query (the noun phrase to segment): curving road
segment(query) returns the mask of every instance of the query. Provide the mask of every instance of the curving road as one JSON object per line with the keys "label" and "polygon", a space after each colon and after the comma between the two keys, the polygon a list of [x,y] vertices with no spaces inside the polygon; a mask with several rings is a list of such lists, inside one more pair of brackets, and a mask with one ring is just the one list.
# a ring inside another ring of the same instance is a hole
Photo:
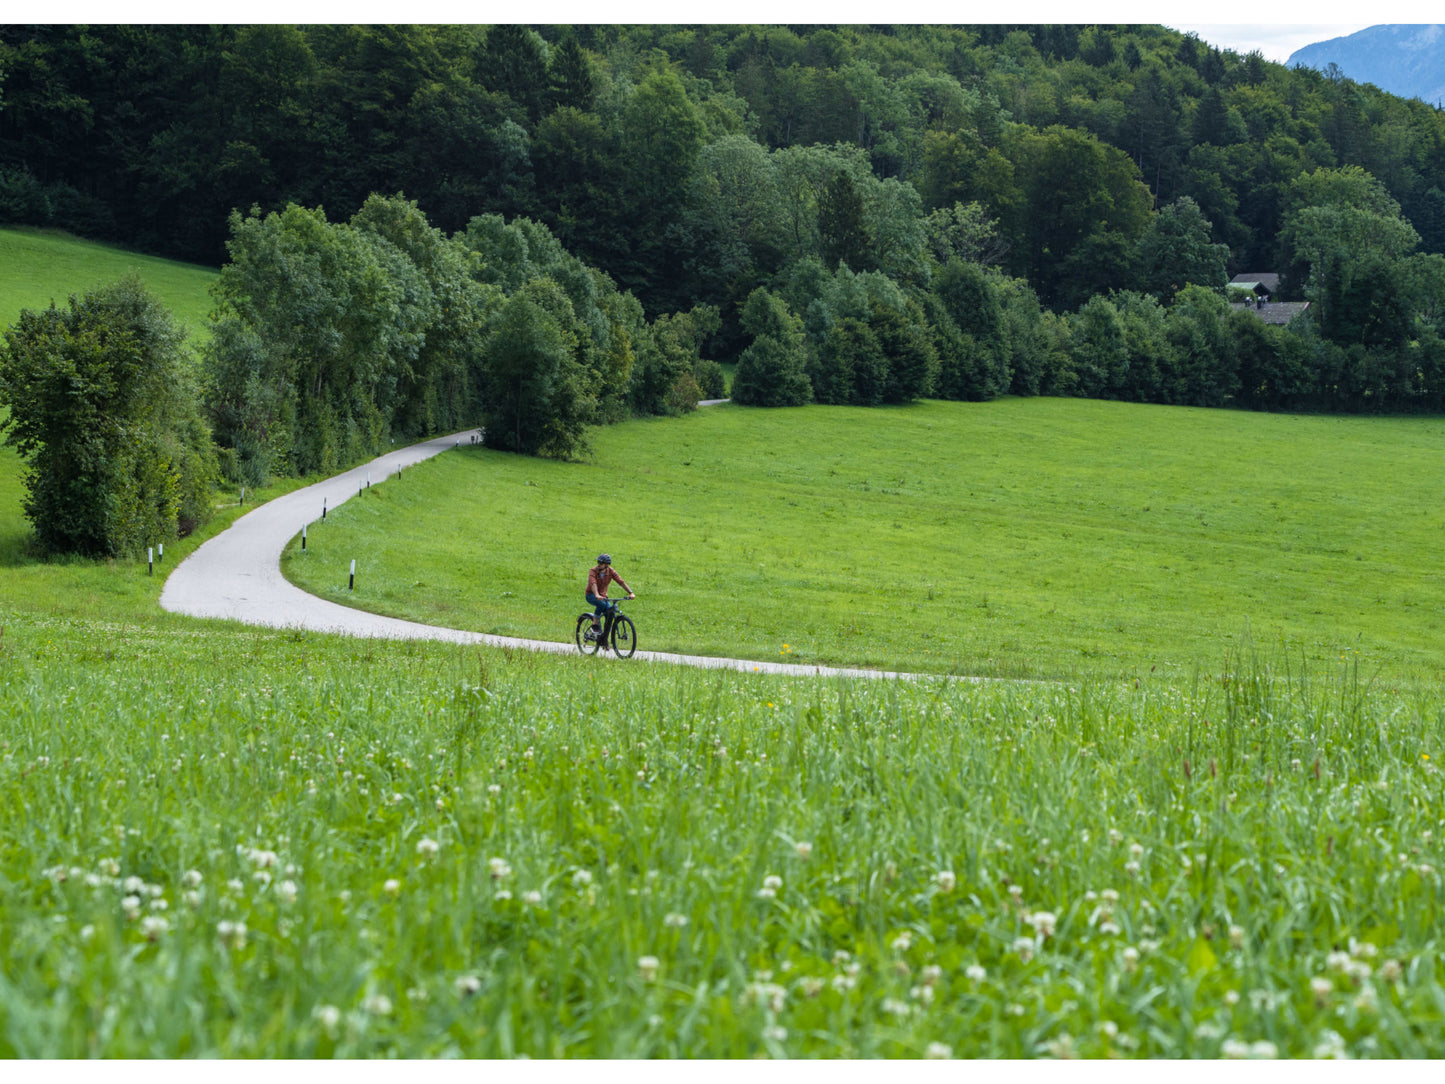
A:
{"label": "curving road", "polygon": [[[237,519],[231,526],[196,549],[166,578],[159,604],[168,611],[196,617],[228,619],[254,625],[388,639],[426,639],[564,653],[576,651],[574,644],[506,637],[426,625],[351,609],[311,595],[282,578],[279,560],[286,544],[306,526],[355,495],[368,483],[376,484],[400,470],[472,440],[474,429],[396,450],[330,479],[274,499]],[[911,674],[640,651],[633,658],[707,668],[806,676],[818,675],[878,678],[914,678]],[[574,614],[559,614],[559,623],[566,624]]]}

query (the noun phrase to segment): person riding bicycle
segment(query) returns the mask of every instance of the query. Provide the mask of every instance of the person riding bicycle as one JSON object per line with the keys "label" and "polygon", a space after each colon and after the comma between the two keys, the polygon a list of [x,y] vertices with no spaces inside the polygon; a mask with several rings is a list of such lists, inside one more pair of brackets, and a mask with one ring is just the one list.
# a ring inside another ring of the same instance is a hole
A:
{"label": "person riding bicycle", "polygon": [[617,603],[607,600],[607,589],[610,582],[615,582],[628,592],[627,598],[631,599],[636,597],[623,579],[611,565],[611,558],[609,554],[603,553],[598,556],[596,565],[589,572],[585,596],[587,603],[595,607],[592,629],[587,634],[587,640],[595,639],[603,631],[600,619],[612,613],[615,609]]}

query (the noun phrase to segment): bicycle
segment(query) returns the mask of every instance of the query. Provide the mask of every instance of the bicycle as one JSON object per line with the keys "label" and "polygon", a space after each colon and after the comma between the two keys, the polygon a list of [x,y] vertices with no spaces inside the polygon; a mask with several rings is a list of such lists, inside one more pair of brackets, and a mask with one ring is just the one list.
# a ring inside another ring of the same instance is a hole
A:
{"label": "bicycle", "polygon": [[631,658],[636,649],[636,637],[635,626],[631,619],[619,611],[620,600],[609,600],[613,604],[609,613],[604,616],[602,630],[593,634],[593,622],[596,616],[593,611],[585,611],[578,616],[575,628],[575,641],[578,648],[583,654],[595,654],[605,646],[610,646],[619,658]]}

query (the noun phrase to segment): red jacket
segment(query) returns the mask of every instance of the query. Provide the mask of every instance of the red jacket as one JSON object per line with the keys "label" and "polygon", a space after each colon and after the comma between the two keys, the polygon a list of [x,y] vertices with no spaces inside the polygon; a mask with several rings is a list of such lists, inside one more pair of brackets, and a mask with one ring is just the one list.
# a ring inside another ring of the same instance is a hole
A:
{"label": "red jacket", "polygon": [[607,587],[610,582],[615,582],[622,586],[624,590],[631,594],[631,590],[619,574],[609,565],[600,565],[592,568],[589,572],[586,592],[600,598],[607,598]]}

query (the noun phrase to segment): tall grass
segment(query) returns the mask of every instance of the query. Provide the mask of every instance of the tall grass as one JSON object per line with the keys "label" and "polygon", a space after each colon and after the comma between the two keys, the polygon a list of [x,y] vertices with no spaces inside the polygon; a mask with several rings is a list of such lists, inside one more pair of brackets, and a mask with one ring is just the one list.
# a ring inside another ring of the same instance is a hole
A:
{"label": "tall grass", "polygon": [[1368,687],[1351,669],[1300,672],[1256,659],[1186,687],[798,681],[414,644],[378,644],[275,632],[146,630],[34,619],[8,629],[0,645],[0,802],[24,813],[1,824],[0,1053],[16,1056],[760,1056],[1311,1055],[1440,1056],[1442,992],[1438,942],[1441,696]]}

